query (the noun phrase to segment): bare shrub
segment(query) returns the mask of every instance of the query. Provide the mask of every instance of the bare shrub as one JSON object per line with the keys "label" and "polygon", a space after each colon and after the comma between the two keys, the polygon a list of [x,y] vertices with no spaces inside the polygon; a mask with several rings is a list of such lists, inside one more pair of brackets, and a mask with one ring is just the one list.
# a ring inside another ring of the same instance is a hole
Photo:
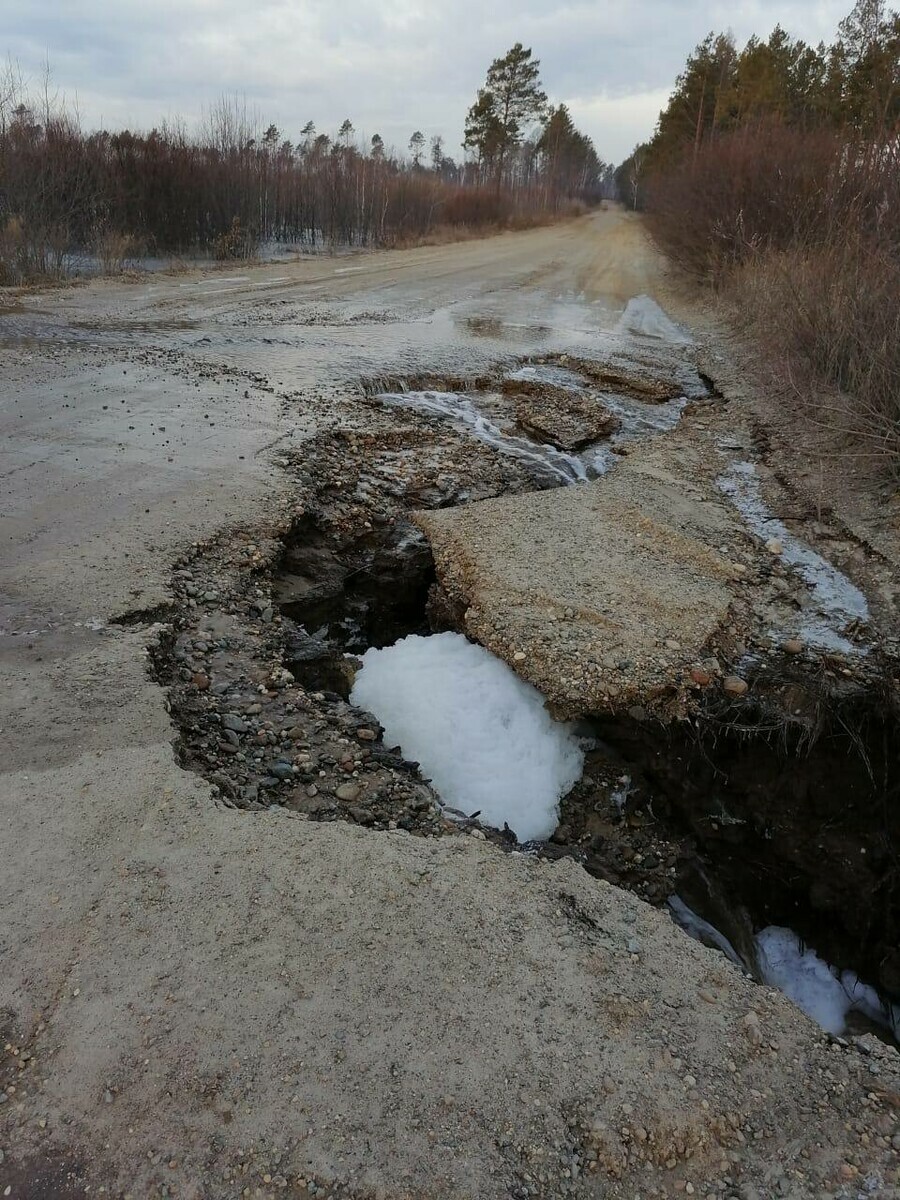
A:
{"label": "bare shrub", "polygon": [[838,385],[849,399],[845,410],[828,413],[871,454],[882,457],[900,471],[900,178],[900,154],[895,140],[873,142],[835,131],[808,133],[775,125],[760,125],[713,139],[671,171],[650,180],[648,187],[650,227],[663,248],[692,276],[715,285],[734,285],[747,319],[770,346],[779,344],[790,371]]}
{"label": "bare shrub", "polygon": [[[786,372],[804,382],[798,394],[820,420],[839,430],[856,444],[858,452],[879,460],[900,475],[900,305],[900,261],[878,244],[860,244],[860,233],[851,231],[845,239],[821,247],[763,252],[743,267],[736,277],[735,290],[741,307],[754,330],[781,356]],[[822,404],[816,384],[819,380],[838,385],[846,399]]]}
{"label": "bare shrub", "polygon": [[138,258],[142,252],[142,248],[137,238],[130,234],[108,229],[102,229],[95,234],[92,245],[92,249],[99,263],[102,273],[107,275],[120,274],[125,270],[129,261]]}
{"label": "bare shrub", "polygon": [[258,239],[248,230],[241,225],[240,217],[235,216],[229,229],[218,236],[213,245],[213,253],[215,258],[222,261],[240,259],[247,259],[252,257],[258,247]]}
{"label": "bare shrub", "polygon": [[0,284],[8,285],[22,282],[27,275],[27,259],[25,234],[21,219],[11,215],[0,228]]}

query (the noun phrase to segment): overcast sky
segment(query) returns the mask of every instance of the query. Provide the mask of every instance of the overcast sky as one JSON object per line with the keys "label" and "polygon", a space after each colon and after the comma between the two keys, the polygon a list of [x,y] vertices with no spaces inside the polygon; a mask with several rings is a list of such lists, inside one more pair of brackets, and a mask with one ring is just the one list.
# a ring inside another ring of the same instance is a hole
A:
{"label": "overcast sky", "polygon": [[178,115],[193,124],[222,93],[241,93],[265,123],[274,122],[286,137],[296,141],[303,124],[312,119],[320,131],[333,132],[347,115],[361,134],[380,133],[388,144],[404,149],[413,129],[445,136],[448,153],[458,157],[464,116],[491,60],[519,39],[541,59],[543,83],[552,100],[565,102],[606,161],[619,161],[650,132],[687,54],[709,30],[731,29],[740,42],[754,32],[766,36],[777,22],[808,41],[830,40],[853,0],[620,0],[389,0],[0,0],[0,52],[8,53],[34,81],[48,58],[55,86],[76,102],[86,126],[147,128]]}

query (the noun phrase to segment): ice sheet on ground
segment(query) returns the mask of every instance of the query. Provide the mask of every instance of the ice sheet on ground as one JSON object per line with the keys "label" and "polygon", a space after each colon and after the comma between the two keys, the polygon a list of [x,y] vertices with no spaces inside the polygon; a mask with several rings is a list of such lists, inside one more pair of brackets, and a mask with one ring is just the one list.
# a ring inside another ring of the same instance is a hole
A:
{"label": "ice sheet on ground", "polygon": [[691,338],[673,322],[653,299],[646,295],[640,295],[630,299],[619,321],[619,329],[630,334],[662,340],[671,343],[685,345],[690,344]]}
{"label": "ice sheet on ground", "polygon": [[764,982],[776,987],[828,1032],[839,1035],[845,1031],[848,1013],[856,1011],[897,1034],[900,1027],[900,1007],[884,1003],[873,988],[861,982],[853,971],[845,971],[840,973],[817,956],[814,950],[806,947],[794,932],[784,927],[769,926],[757,935],[758,965]]}
{"label": "ice sheet on ground", "polygon": [[506,374],[505,378],[512,381],[527,382],[538,382],[578,392],[585,391],[588,382],[575,372],[566,368],[549,364],[535,364],[525,366]]}
{"label": "ice sheet on ground", "polygon": [[843,635],[851,623],[868,621],[869,611],[865,596],[848,578],[820,555],[793,536],[781,521],[771,516],[762,497],[758,475],[752,463],[734,461],[717,482],[720,488],[734,503],[753,532],[763,540],[777,539],[783,545],[781,560],[794,568],[811,589],[811,606],[801,617],[800,632],[807,643],[820,648],[849,654],[863,652]]}
{"label": "ice sheet on ground", "polygon": [[552,720],[540,693],[484,648],[453,632],[426,637],[408,636],[388,648],[367,650],[350,696],[352,703],[373,713],[385,728],[385,744],[401,746],[405,758],[418,762],[445,804],[469,814],[480,811],[483,822],[501,829],[505,821],[521,841],[548,837],[558,824],[558,802],[579,779],[583,769],[583,753],[570,725]]}
{"label": "ice sheet on ground", "polygon": [[466,428],[477,438],[501,452],[530,463],[552,473],[565,483],[583,482],[589,478],[586,467],[580,458],[522,437],[506,434],[483,414],[469,397],[455,392],[413,391],[401,393],[384,393],[378,399],[395,407],[405,407],[443,417]]}
{"label": "ice sheet on ground", "polygon": [[678,896],[673,894],[667,901],[673,920],[691,937],[705,945],[718,949],[738,967],[746,969],[740,956],[728,938],[696,913]]}

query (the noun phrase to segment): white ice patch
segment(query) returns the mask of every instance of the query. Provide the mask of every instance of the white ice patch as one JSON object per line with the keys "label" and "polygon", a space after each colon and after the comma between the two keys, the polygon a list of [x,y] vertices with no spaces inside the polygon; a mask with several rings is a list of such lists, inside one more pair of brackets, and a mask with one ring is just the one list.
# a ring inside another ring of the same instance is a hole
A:
{"label": "white ice patch", "polygon": [[761,495],[759,479],[753,463],[733,462],[718,482],[721,491],[731,499],[755,534],[763,540],[777,539],[782,545],[782,561],[793,567],[810,587],[810,606],[803,616],[800,631],[806,643],[823,649],[856,655],[862,651],[843,635],[850,624],[868,621],[869,611],[865,596],[848,578],[820,555],[793,536],[781,521],[771,516]]}
{"label": "white ice patch", "polygon": [[512,381],[537,382],[559,387],[576,392],[585,391],[585,381],[577,374],[569,369],[548,364],[537,364],[524,366],[507,374],[506,378]]}
{"label": "white ice patch", "polygon": [[845,1032],[848,1014],[853,1011],[859,1012],[897,1035],[900,1024],[900,1007],[883,1002],[875,990],[864,983],[851,971],[839,972],[817,956],[814,950],[805,947],[799,937],[787,928],[771,926],[759,932],[756,938],[759,970],[764,982],[779,989],[803,1011],[828,1032],[839,1035]]}
{"label": "white ice patch", "polygon": [[619,330],[629,334],[652,338],[680,345],[690,344],[691,338],[673,322],[656,302],[647,295],[641,295],[630,299],[619,321]]}
{"label": "white ice patch", "polygon": [[726,936],[692,910],[679,896],[672,894],[667,902],[674,921],[693,939],[722,952],[732,963],[745,970],[744,963],[732,944]]}
{"label": "white ice patch", "polygon": [[505,663],[458,633],[442,633],[429,637],[409,636],[384,649],[370,649],[365,653],[351,693],[351,703],[373,713],[385,728],[385,744],[401,746],[405,758],[418,762],[445,804],[469,814],[479,811],[483,822],[501,829],[505,821],[521,841],[548,838],[558,823],[558,802],[581,777],[584,756],[571,726],[552,720],[538,691],[518,677]]}
{"label": "white ice patch", "polygon": [[443,417],[466,428],[479,440],[504,453],[549,471],[567,484],[586,481],[588,477],[584,463],[576,456],[565,453],[553,447],[505,433],[482,413],[469,397],[453,392],[412,391],[403,393],[385,393],[378,398],[383,402],[398,407],[405,407]]}

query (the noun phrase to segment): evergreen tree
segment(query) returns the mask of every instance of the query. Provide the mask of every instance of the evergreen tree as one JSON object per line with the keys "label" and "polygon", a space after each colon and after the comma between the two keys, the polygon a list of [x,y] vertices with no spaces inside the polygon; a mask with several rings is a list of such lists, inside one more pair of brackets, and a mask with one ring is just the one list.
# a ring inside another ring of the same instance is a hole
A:
{"label": "evergreen tree", "polygon": [[490,163],[495,173],[498,191],[502,184],[504,168],[513,150],[521,144],[528,124],[542,120],[546,109],[547,96],[540,86],[539,61],[532,58],[532,51],[517,43],[502,57],[494,60],[488,70],[485,87],[479,90],[475,104],[470,108],[466,122],[464,147],[476,153],[479,163]]}

